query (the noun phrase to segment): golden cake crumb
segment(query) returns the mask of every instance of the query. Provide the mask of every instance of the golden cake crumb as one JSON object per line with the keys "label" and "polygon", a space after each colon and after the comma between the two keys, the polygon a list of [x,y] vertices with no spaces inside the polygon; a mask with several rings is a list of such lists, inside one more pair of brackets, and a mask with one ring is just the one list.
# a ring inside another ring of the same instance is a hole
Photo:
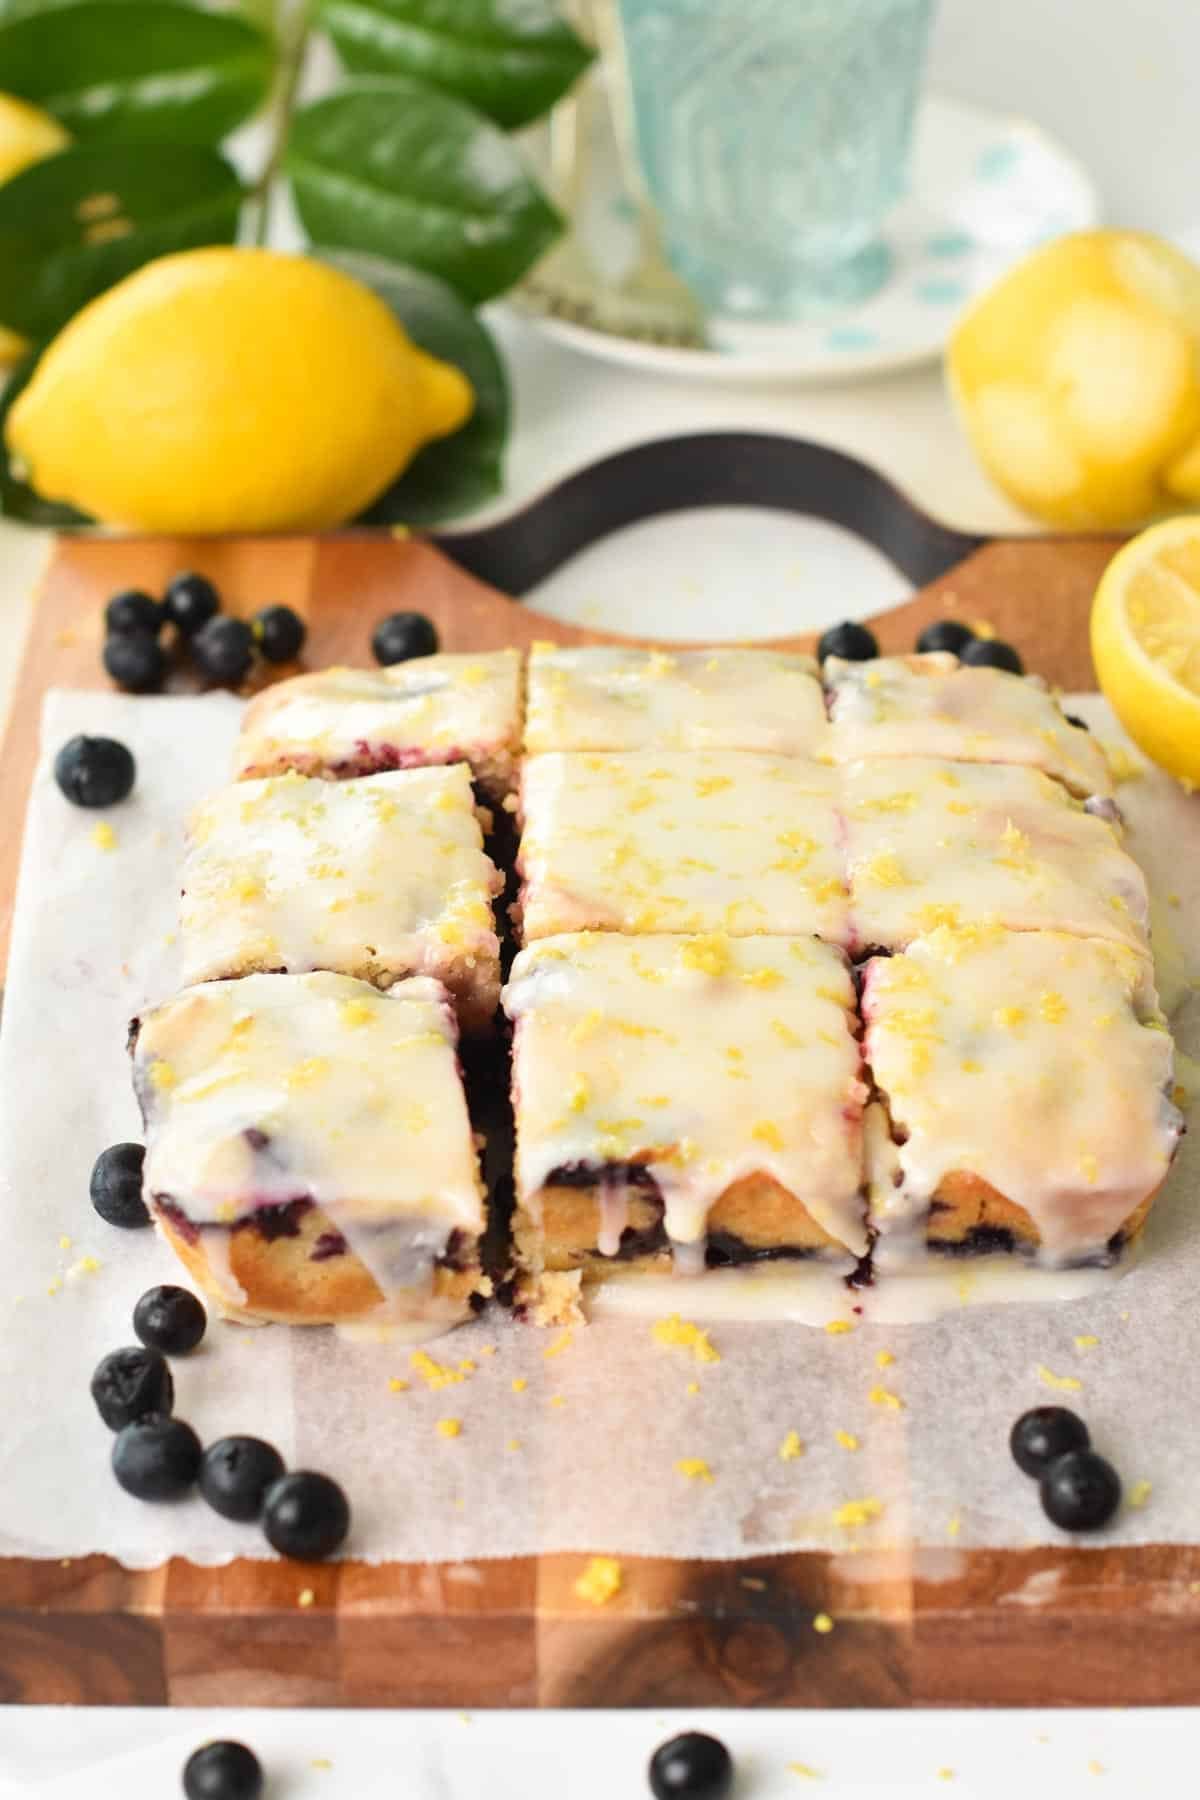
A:
{"label": "golden cake crumb", "polygon": [[854,1330],[855,1326],[852,1321],[841,1319],[835,1319],[825,1323],[824,1330],[828,1335],[840,1335],[848,1333]]}
{"label": "golden cake crumb", "polygon": [[780,1461],[787,1462],[801,1457],[804,1452],[804,1446],[796,1430],[789,1430],[781,1442],[777,1453]]}
{"label": "golden cake crumb", "polygon": [[895,1363],[896,1359],[892,1352],[885,1350],[881,1350],[876,1353],[875,1360],[876,1366],[881,1369],[891,1366]]}
{"label": "golden cake crumb", "polygon": [[905,1403],[901,1397],[880,1385],[876,1384],[870,1390],[868,1396],[869,1402],[886,1410],[899,1411],[903,1409]]}
{"label": "golden cake crumb", "polygon": [[621,1565],[616,1559],[604,1556],[594,1556],[574,1584],[574,1593],[580,1598],[598,1607],[603,1606],[619,1592],[623,1584],[623,1573]]}
{"label": "golden cake crumb", "polygon": [[696,1361],[702,1363],[718,1363],[721,1359],[720,1354],[712,1344],[706,1331],[675,1313],[654,1323],[650,1331],[654,1342],[661,1347],[690,1349]]}
{"label": "golden cake crumb", "polygon": [[824,1779],[820,1771],[802,1762],[794,1761],[786,1765],[788,1772],[805,1779]]}
{"label": "golden cake crumb", "polygon": [[514,1393],[522,1393],[527,1389],[528,1385],[527,1379],[523,1377],[513,1377],[511,1384],[511,1388]]}
{"label": "golden cake crumb", "polygon": [[1129,1494],[1129,1505],[1136,1509],[1145,1505],[1152,1492],[1152,1483],[1144,1478],[1134,1483]]}
{"label": "golden cake crumb", "polygon": [[1036,1370],[1038,1377],[1043,1385],[1058,1391],[1081,1391],[1083,1383],[1074,1376],[1060,1376],[1055,1374],[1044,1365],[1038,1364]]}
{"label": "golden cake crumb", "polygon": [[835,1440],[842,1448],[848,1451],[857,1451],[860,1447],[859,1439],[853,1434],[837,1428],[834,1433]]}
{"label": "golden cake crumb", "polygon": [[1100,1341],[1098,1337],[1092,1334],[1081,1334],[1075,1336],[1073,1340],[1075,1348],[1081,1352],[1098,1346]]}
{"label": "golden cake crumb", "polygon": [[944,1781],[949,1781],[956,1778],[956,1772],[953,1768],[947,1767],[942,1767],[937,1770],[937,1779]]}
{"label": "golden cake crumb", "polygon": [[543,1352],[544,1357],[548,1359],[556,1357],[564,1353],[571,1345],[573,1341],[573,1331],[569,1328],[563,1331]]}
{"label": "golden cake crumb", "polygon": [[825,1635],[833,1631],[835,1622],[828,1613],[820,1612],[813,1617],[812,1627],[818,1634]]}
{"label": "golden cake crumb", "polygon": [[489,1358],[498,1354],[498,1346],[492,1344],[481,1346],[478,1352],[479,1356]]}
{"label": "golden cake crumb", "polygon": [[97,848],[106,852],[115,850],[118,841],[112,826],[105,821],[99,821],[93,828],[90,835],[91,841]]}
{"label": "golden cake crumb", "polygon": [[834,1510],[833,1517],[834,1524],[843,1528],[851,1528],[868,1524],[879,1518],[884,1510],[884,1503],[874,1496],[847,1501]]}
{"label": "golden cake crumb", "polygon": [[300,1607],[304,1609],[312,1607],[315,1602],[315,1591],[310,1587],[306,1587],[300,1591],[297,1597],[297,1602]]}
{"label": "golden cake crumb", "polygon": [[711,1484],[715,1479],[706,1460],[698,1458],[684,1458],[676,1461],[673,1470],[688,1480]]}
{"label": "golden cake crumb", "polygon": [[699,1394],[700,1390],[700,1384],[693,1380],[686,1385],[685,1392],[688,1396],[693,1396]]}
{"label": "golden cake crumb", "polygon": [[533,1323],[540,1327],[578,1325],[587,1324],[580,1302],[582,1278],[581,1271],[544,1271],[519,1298],[524,1299]]}
{"label": "golden cake crumb", "polygon": [[552,1408],[563,1408],[566,1404],[565,1397],[560,1393],[556,1393],[550,1396],[548,1403]]}
{"label": "golden cake crumb", "polygon": [[462,1422],[459,1418],[440,1418],[436,1423],[436,1430],[439,1436],[448,1439],[456,1438],[461,1435]]}
{"label": "golden cake crumb", "polygon": [[959,1514],[955,1513],[947,1522],[946,1530],[948,1538],[953,1539],[957,1538],[961,1529],[961,1519]]}
{"label": "golden cake crumb", "polygon": [[389,1378],[388,1386],[390,1391],[395,1393],[408,1391],[410,1387],[410,1383],[402,1378],[396,1377]]}
{"label": "golden cake crumb", "polygon": [[317,1757],[310,1760],[310,1767],[317,1771],[329,1771],[334,1767],[331,1759],[323,1757]]}
{"label": "golden cake crumb", "polygon": [[1087,1765],[1087,1770],[1089,1774],[1097,1776],[1106,1773],[1106,1767],[1096,1759],[1091,1759]]}

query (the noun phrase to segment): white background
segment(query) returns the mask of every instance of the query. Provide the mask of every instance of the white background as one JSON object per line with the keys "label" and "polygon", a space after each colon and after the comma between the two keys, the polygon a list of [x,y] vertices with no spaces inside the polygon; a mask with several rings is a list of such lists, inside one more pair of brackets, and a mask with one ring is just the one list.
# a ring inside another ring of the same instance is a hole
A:
{"label": "white background", "polygon": [[[527,1716],[381,1715],[60,1714],[0,1712],[0,1795],[43,1800],[157,1800],[178,1792],[178,1770],[189,1747],[217,1732],[245,1735],[277,1773],[271,1800],[469,1797],[473,1800],[624,1800],[644,1793],[644,1758],[679,1720],[654,1714]],[[932,83],[948,93],[1029,115],[1084,159],[1098,180],[1108,222],[1153,228],[1200,243],[1199,119],[1200,15],[1198,0],[943,0],[932,55]],[[607,449],[673,431],[742,426],[790,431],[851,449],[885,471],[931,512],[963,528],[994,531],[1028,528],[977,471],[951,420],[938,372],[931,368],[858,386],[814,388],[695,387],[623,373],[546,345],[531,330],[503,328],[516,390],[517,423],[508,463],[508,495],[516,501]],[[1052,1795],[1138,1796],[1192,1792],[1200,1749],[1200,1722],[1191,1714],[960,1715],[750,1714],[722,1714],[715,1723],[745,1768],[738,1800],[776,1800],[811,1788],[785,1765],[802,1760],[825,1776],[812,1790],[830,1800],[852,1795]],[[44,545],[36,535],[0,525],[0,694],[9,690]],[[663,528],[640,545],[642,589],[671,592],[677,609],[696,596],[678,576],[685,531]],[[607,566],[580,564],[576,580],[548,597],[564,610],[606,606]],[[896,591],[888,574],[857,563],[851,572],[865,609]],[[826,587],[828,543],[797,537],[797,555],[816,557]],[[773,575],[789,551],[781,536],[765,571]]]}

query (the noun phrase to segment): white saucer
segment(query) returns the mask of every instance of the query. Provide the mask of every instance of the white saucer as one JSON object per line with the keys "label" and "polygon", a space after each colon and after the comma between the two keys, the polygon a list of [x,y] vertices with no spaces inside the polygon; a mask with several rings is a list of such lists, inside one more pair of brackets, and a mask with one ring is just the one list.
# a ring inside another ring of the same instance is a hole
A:
{"label": "white saucer", "polygon": [[[536,321],[552,338],[603,359],[696,379],[782,379],[833,380],[894,370],[938,356],[962,307],[1021,256],[1046,239],[1096,224],[1100,208],[1096,188],[1079,161],[1030,122],[932,94],[923,101],[917,121],[910,192],[890,216],[884,234],[894,257],[889,280],[870,300],[830,321],[763,325],[722,318],[710,320],[711,347],[700,350],[664,347],[543,314]],[[612,149],[596,163],[596,185],[603,189],[588,206],[582,228],[599,264],[619,275],[634,253],[634,216]]]}

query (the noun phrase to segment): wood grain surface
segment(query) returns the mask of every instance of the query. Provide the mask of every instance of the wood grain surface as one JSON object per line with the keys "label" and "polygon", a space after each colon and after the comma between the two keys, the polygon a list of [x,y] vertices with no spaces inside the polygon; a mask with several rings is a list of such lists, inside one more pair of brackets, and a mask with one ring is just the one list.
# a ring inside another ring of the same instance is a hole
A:
{"label": "wood grain surface", "polygon": [[[950,1546],[836,1557],[814,1552],[721,1564],[624,1558],[624,1589],[602,1609],[576,1599],[573,1586],[585,1559],[561,1556],[440,1565],[250,1562],[203,1570],[178,1559],[152,1572],[129,1572],[101,1555],[65,1562],[0,1559],[0,1703],[561,1706],[769,1705],[773,1707],[1200,1703],[1200,1548],[1157,1546],[962,1552]],[[25,802],[46,688],[101,685],[102,604],[120,586],[159,590],[173,572],[190,566],[216,580],[231,609],[247,613],[273,601],[293,605],[310,624],[305,664],[368,663],[372,623],[399,607],[430,613],[447,649],[477,649],[538,639],[612,642],[604,634],[565,627],[467,576],[437,550],[416,540],[347,534],[316,540],[67,540],[57,547],[36,607],[0,767],[0,805],[8,825],[0,851],[0,926],[6,948]],[[921,625],[941,615],[986,620],[1021,649],[1028,665],[1067,689],[1093,686],[1085,629],[1092,591],[1117,539],[997,541],[874,624],[884,650],[908,649]],[[812,1628],[822,1611],[837,1621],[828,1634]]]}

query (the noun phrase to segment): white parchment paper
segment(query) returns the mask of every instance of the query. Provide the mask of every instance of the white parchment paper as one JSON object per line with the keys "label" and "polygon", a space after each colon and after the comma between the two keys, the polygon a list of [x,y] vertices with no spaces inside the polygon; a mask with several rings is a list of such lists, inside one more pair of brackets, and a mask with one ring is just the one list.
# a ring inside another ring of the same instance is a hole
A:
{"label": "white parchment paper", "polygon": [[[1196,1318],[1200,1305],[1200,1134],[1193,1129],[1151,1220],[1143,1262],[1113,1288],[1083,1301],[969,1309],[934,1324],[863,1328],[836,1338],[799,1325],[728,1323],[711,1327],[719,1363],[655,1346],[647,1320],[596,1322],[548,1357],[559,1336],[515,1326],[499,1312],[428,1346],[440,1366],[476,1365],[436,1391],[410,1365],[409,1347],[346,1343],[327,1330],[245,1329],[213,1319],[203,1348],[174,1364],[178,1411],[207,1439],[240,1430],[270,1437],[293,1466],[321,1466],[345,1484],[355,1515],[348,1553],[369,1559],[440,1560],[562,1550],[724,1557],[847,1542],[832,1513],[849,1499],[877,1498],[883,1509],[856,1542],[1018,1546],[1054,1536],[1006,1450],[1008,1428],[1021,1409],[1052,1399],[1038,1367],[1083,1384],[1068,1395],[1127,1482],[1152,1484],[1142,1506],[1126,1506],[1107,1536],[1118,1541],[1200,1541],[1200,1421]],[[108,1142],[140,1135],[123,1042],[129,1017],[176,985],[175,915],[182,820],[191,803],[224,780],[240,708],[228,697],[145,699],[55,692],[46,703],[43,756],[33,788],[0,1041],[0,1471],[0,1553],[54,1558],[102,1551],[139,1568],[179,1554],[201,1563],[269,1553],[256,1529],[224,1522],[196,1499],[156,1508],[124,1496],[108,1472],[111,1438],[92,1408],[87,1380],[103,1352],[132,1340],[130,1310],[147,1285],[184,1276],[155,1233],[114,1231],[92,1213],[86,1187],[93,1158]],[[1132,840],[1185,958],[1163,970],[1173,1007],[1200,970],[1200,802],[1151,771],[1119,789]],[[56,747],[78,730],[118,735],[135,750],[140,775],[132,800],[108,814],[118,842],[106,851],[91,836],[97,818],[65,803],[49,772]],[[1194,1052],[1200,1039],[1200,995],[1176,1012],[1179,1041]],[[1119,735],[1100,700],[1071,703],[1114,741]],[[692,1458],[707,1462],[713,1481],[686,1480],[674,1464]],[[778,1448],[790,1430],[805,1444],[802,1456],[781,1461]],[[879,1384],[904,1402],[896,1411],[869,1398]],[[438,1435],[444,1418],[462,1421],[457,1438]]]}

